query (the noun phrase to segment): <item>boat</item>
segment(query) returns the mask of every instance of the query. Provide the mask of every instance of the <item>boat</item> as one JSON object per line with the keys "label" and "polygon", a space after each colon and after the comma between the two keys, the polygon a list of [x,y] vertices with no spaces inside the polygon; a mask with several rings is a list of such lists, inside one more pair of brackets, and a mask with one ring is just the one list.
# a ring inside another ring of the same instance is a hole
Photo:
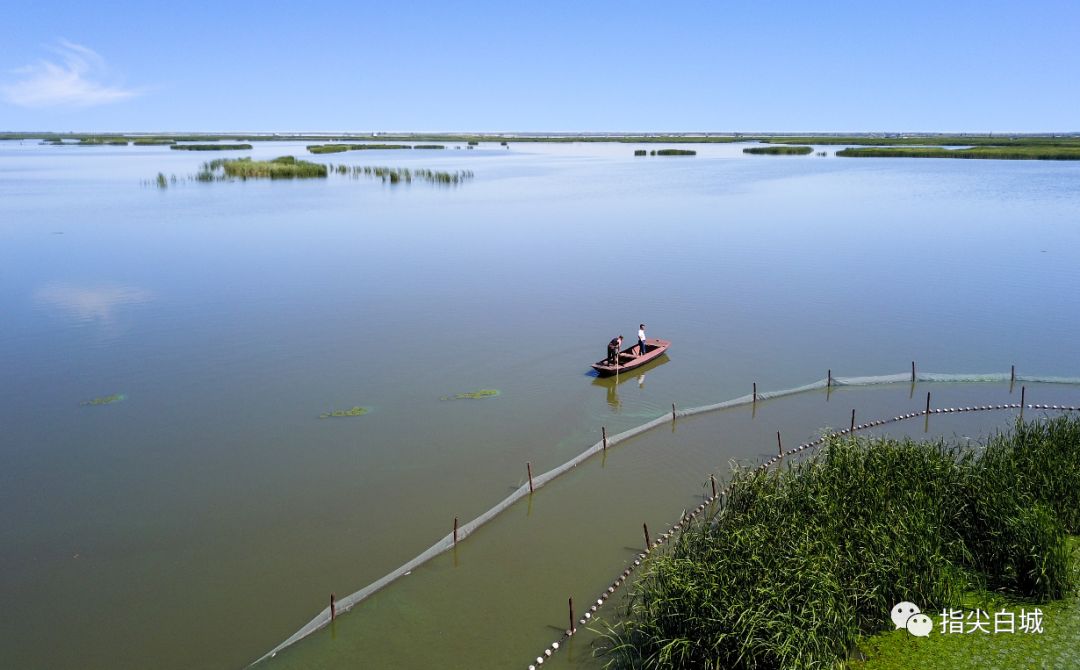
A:
{"label": "boat", "polygon": [[647,349],[646,354],[638,356],[632,353],[638,346],[636,342],[628,348],[619,353],[617,364],[609,364],[606,358],[591,365],[599,376],[613,376],[617,374],[622,374],[642,366],[663,356],[671,345],[670,341],[653,338],[646,338]]}

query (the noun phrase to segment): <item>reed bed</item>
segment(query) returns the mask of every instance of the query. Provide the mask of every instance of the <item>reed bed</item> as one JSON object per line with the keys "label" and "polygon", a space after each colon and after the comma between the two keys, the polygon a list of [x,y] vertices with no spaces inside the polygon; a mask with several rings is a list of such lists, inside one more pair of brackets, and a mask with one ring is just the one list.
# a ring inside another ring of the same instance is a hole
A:
{"label": "reed bed", "polygon": [[657,156],[694,156],[697,152],[693,150],[673,149],[652,150],[651,154]]}
{"label": "reed bed", "polygon": [[794,146],[781,145],[777,146],[753,147],[743,148],[743,153],[755,155],[807,155],[813,152],[813,148],[809,146]]}
{"label": "reed bed", "polygon": [[115,137],[86,137],[80,139],[78,143],[79,146],[96,146],[105,145],[126,146],[128,142],[127,138]]}
{"label": "reed bed", "polygon": [[955,444],[878,438],[830,440],[818,458],[770,471],[735,469],[731,492],[706,521],[693,524],[667,547],[649,558],[621,621],[608,628],[606,652],[610,668],[701,668],[707,670],[839,667],[860,638],[891,628],[889,611],[896,602],[912,601],[929,613],[960,606],[973,594],[990,589],[1042,604],[1076,591],[1067,533],[1080,533],[1080,417],[1061,417],[1015,424],[1011,431],[992,437],[981,450]]}
{"label": "reed bed", "polygon": [[442,185],[457,185],[474,178],[474,173],[470,170],[461,170],[451,172],[422,169],[395,168],[380,166],[350,166],[340,164],[332,167],[334,172],[354,178],[367,177],[379,179],[385,183],[396,184],[411,184],[413,180]]}
{"label": "reed bed", "polygon": [[634,156],[646,156],[648,152],[646,151],[648,150],[640,149],[634,151]]}
{"label": "reed bed", "polygon": [[387,150],[410,149],[410,145],[394,144],[372,144],[334,144],[310,145],[306,147],[309,152],[314,154],[337,153],[346,151],[363,150]]}
{"label": "reed bed", "polygon": [[414,145],[412,149],[423,150],[432,150],[445,149],[445,145],[435,144],[423,144],[419,145]]}
{"label": "reed bed", "polygon": [[204,163],[199,172],[193,177],[195,181],[205,182],[233,180],[238,179],[243,180],[259,178],[283,179],[324,178],[328,175],[327,165],[298,160],[290,155],[267,161],[254,161],[249,158],[229,159],[218,159]]}
{"label": "reed bed", "polygon": [[242,144],[238,143],[236,144],[174,144],[170,145],[170,149],[175,150],[198,151],[217,151],[240,150],[249,150],[253,148],[251,144],[244,143]]}
{"label": "reed bed", "polygon": [[1056,146],[1036,145],[1034,146],[980,146],[963,149],[947,149],[935,147],[868,147],[848,148],[835,152],[838,157],[897,157],[922,158],[983,159],[1014,160],[1080,160],[1080,146]]}
{"label": "reed bed", "polygon": [[132,145],[139,146],[170,145],[175,144],[177,140],[165,138],[137,138],[132,141]]}

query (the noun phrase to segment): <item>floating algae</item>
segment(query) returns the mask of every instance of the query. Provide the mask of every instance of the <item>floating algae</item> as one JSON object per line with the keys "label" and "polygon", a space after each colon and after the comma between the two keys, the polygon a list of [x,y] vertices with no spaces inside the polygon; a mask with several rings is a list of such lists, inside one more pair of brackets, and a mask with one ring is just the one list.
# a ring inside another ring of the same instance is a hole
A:
{"label": "floating algae", "polygon": [[458,393],[453,396],[445,396],[440,398],[440,400],[475,399],[479,399],[493,397],[500,395],[500,391],[493,389],[482,389],[475,392],[466,392]]}
{"label": "floating algae", "polygon": [[94,398],[90,400],[82,401],[79,405],[90,406],[98,406],[107,405],[120,402],[126,399],[126,395],[121,393],[113,394],[112,395]]}
{"label": "floating algae", "polygon": [[357,406],[347,410],[334,410],[330,412],[320,414],[319,417],[321,419],[343,417],[351,417],[362,416],[369,412],[369,408]]}

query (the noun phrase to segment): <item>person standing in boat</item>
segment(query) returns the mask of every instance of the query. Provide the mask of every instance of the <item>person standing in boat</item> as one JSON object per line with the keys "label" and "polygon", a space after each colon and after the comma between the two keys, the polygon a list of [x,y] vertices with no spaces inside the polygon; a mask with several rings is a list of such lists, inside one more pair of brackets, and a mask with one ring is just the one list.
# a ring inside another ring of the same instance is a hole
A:
{"label": "person standing in boat", "polygon": [[639,327],[638,336],[639,344],[638,351],[638,355],[641,356],[645,354],[647,350],[646,338],[645,329],[645,324],[641,323]]}
{"label": "person standing in boat", "polygon": [[607,351],[608,353],[607,362],[611,365],[617,365],[623,339],[622,334],[611,340],[608,345]]}

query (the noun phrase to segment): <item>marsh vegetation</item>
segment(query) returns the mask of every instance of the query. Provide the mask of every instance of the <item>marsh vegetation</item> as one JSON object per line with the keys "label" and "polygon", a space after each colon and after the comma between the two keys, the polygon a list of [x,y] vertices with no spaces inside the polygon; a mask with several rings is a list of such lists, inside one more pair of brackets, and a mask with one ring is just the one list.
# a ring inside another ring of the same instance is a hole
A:
{"label": "marsh vegetation", "polygon": [[623,620],[608,632],[610,661],[615,668],[726,667],[737,668],[810,668],[838,666],[861,638],[888,629],[891,606],[904,600],[918,603],[926,612],[959,606],[974,594],[1005,593],[1040,604],[1059,599],[1076,590],[1067,534],[1080,532],[1080,416],[1016,423],[1010,432],[992,437],[981,451],[964,444],[871,438],[830,440],[819,457],[774,471],[735,470],[731,493],[705,522],[694,524],[647,561]]}
{"label": "marsh vegetation", "polygon": [[219,151],[242,150],[250,150],[254,146],[246,144],[173,144],[169,147],[174,150],[199,151]]}
{"label": "marsh vegetation", "polygon": [[249,158],[229,159],[218,159],[204,163],[194,179],[201,182],[221,181],[237,179],[243,180],[256,178],[283,179],[324,178],[328,175],[327,165],[298,160],[290,155],[266,161],[256,161]]}
{"label": "marsh vegetation", "polygon": [[1027,160],[1080,160],[1080,146],[1061,146],[1045,145],[1017,146],[978,146],[970,148],[948,149],[937,147],[866,147],[846,148],[836,152],[837,156],[848,157],[937,158],[970,159]]}
{"label": "marsh vegetation", "polygon": [[650,152],[651,155],[660,156],[692,156],[696,155],[696,151],[692,150],[676,149],[663,149],[659,150],[654,150]]}
{"label": "marsh vegetation", "polygon": [[410,149],[410,145],[394,144],[325,144],[321,145],[310,145],[306,147],[309,152],[315,154],[338,153],[347,151],[364,150],[389,150]]}
{"label": "marsh vegetation", "polygon": [[777,146],[753,147],[744,148],[742,153],[756,155],[806,155],[813,152],[813,148],[809,146],[794,146],[781,145]]}
{"label": "marsh vegetation", "polygon": [[379,179],[385,183],[396,184],[404,183],[409,185],[415,180],[434,184],[451,185],[458,185],[473,178],[474,174],[471,170],[441,171],[426,169],[394,168],[382,166],[351,166],[339,164],[331,167],[334,172],[354,178],[367,177]]}

